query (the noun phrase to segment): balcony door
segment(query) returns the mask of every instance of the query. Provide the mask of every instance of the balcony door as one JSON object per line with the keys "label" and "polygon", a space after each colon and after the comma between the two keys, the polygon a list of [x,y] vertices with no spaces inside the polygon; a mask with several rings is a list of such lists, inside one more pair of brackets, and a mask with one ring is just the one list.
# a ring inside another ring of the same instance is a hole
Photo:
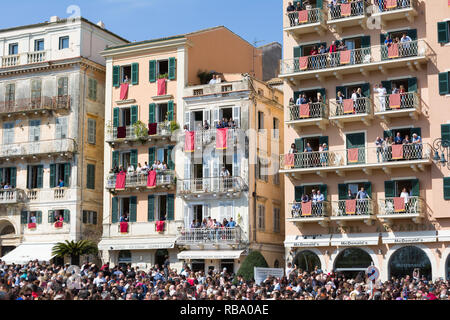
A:
{"label": "balcony door", "polygon": [[29,141],[34,143],[30,144],[30,152],[33,154],[39,153],[39,145],[38,141],[40,140],[40,127],[41,121],[39,120],[30,120],[29,123]]}
{"label": "balcony door", "polygon": [[10,122],[12,123],[4,123],[3,126],[3,144],[5,144],[5,145],[14,143],[14,122]]}
{"label": "balcony door", "polygon": [[[366,141],[364,132],[360,132],[362,133],[356,133],[346,134],[346,139],[347,159],[347,163],[348,165],[357,164],[361,164],[365,163],[365,141]],[[358,149],[357,155],[353,156],[352,157],[352,152],[348,151],[352,149]]]}

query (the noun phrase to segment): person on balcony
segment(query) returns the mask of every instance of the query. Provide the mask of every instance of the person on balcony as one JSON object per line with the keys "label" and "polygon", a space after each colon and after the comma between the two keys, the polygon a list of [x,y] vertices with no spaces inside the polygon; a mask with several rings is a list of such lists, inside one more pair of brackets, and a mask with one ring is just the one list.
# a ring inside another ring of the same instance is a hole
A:
{"label": "person on balcony", "polygon": [[329,54],[330,58],[330,67],[334,67],[338,65],[338,59],[336,42],[333,40],[330,46],[327,50]]}
{"label": "person on balcony", "polygon": [[313,46],[310,52],[310,62],[309,60],[310,66],[307,66],[311,69],[313,69],[317,68],[317,64],[318,58],[316,56],[318,55],[319,51],[317,47],[318,46]]}
{"label": "person on balcony", "polygon": [[337,92],[336,101],[336,115],[342,115],[343,113],[343,103],[344,97],[341,91],[339,91]]}
{"label": "person on balcony", "polygon": [[314,216],[317,212],[317,193],[315,189],[313,189],[311,194],[312,208],[312,213]]}
{"label": "person on balcony", "polygon": [[11,189],[11,187],[8,182],[4,184],[6,185],[3,186],[3,189]]}
{"label": "person on balcony", "polygon": [[290,26],[292,27],[295,26],[296,20],[295,10],[295,6],[292,5],[292,2],[288,2],[288,5],[286,10],[287,12],[288,17],[290,22]]}
{"label": "person on balcony", "polygon": [[294,154],[297,153],[297,149],[296,148],[295,143],[292,143],[288,153],[290,154]]}
{"label": "person on balcony", "polygon": [[296,218],[300,215],[300,211],[301,207],[299,203],[297,203],[297,202],[293,204],[291,213],[292,217],[292,218]]}
{"label": "person on balcony", "polygon": [[399,145],[399,144],[403,144],[403,138],[402,140],[401,133],[399,132],[397,132],[396,137],[394,139],[394,144]]}
{"label": "person on balcony", "polygon": [[387,34],[385,39],[384,44],[386,47],[390,47],[393,43],[393,41],[391,37],[390,38],[389,34]]}
{"label": "person on balcony", "polygon": [[368,213],[368,205],[369,207],[367,200],[371,199],[370,198],[364,188],[365,187],[361,187],[360,192],[359,190],[356,196],[357,204],[357,213],[360,214],[364,214],[364,215]]}
{"label": "person on balcony", "polygon": [[313,153],[312,155],[313,150],[311,147],[310,143],[307,143],[305,149],[303,150],[304,154],[304,158],[303,158],[305,162],[304,167],[312,167],[313,165]]}
{"label": "person on balcony", "polygon": [[382,161],[385,161],[383,151],[383,140],[378,136],[375,141],[376,150],[377,158],[378,163],[380,163],[380,154],[381,156]]}
{"label": "person on balcony", "polygon": [[149,163],[145,162],[143,167],[143,171],[146,173],[148,173],[149,169],[150,169],[148,164]]}
{"label": "person on balcony", "polygon": [[310,201],[310,199],[308,195],[306,194],[302,194],[301,201],[302,203],[306,203]]}
{"label": "person on balcony", "polygon": [[302,3],[301,2],[303,1],[298,1],[297,4],[296,9],[295,7],[296,11],[301,11],[305,8],[302,7]]}
{"label": "person on balcony", "polygon": [[320,164],[322,167],[326,167],[328,164],[328,156],[329,158],[328,150],[329,150],[327,145],[328,144],[324,143],[320,146],[319,145],[320,160]]}
{"label": "person on balcony", "polygon": [[139,175],[142,175],[144,171],[144,169],[139,162],[136,169],[136,173]]}
{"label": "person on balcony", "polygon": [[123,166],[120,166],[119,168],[119,172],[118,173],[126,172]]}
{"label": "person on balcony", "polygon": [[213,76],[211,80],[209,82],[210,85],[215,84],[216,84],[216,76],[214,73]]}
{"label": "person on balcony", "polygon": [[352,193],[350,189],[348,189],[347,199],[350,200],[354,200],[355,198],[354,194]]}
{"label": "person on balcony", "polygon": [[401,102],[401,108],[409,107],[410,106],[406,106],[406,91],[404,86],[402,85],[400,85],[400,88],[398,93],[400,94]]}
{"label": "person on balcony", "polygon": [[398,89],[396,84],[394,82],[392,90],[392,94],[398,94],[399,93],[399,89]]}
{"label": "person on balcony", "polygon": [[64,187],[64,180],[63,179],[59,179],[58,187],[60,188]]}
{"label": "person on balcony", "polygon": [[306,95],[304,94],[301,95],[300,94],[296,102],[296,105],[306,104],[307,102]]}
{"label": "person on balcony", "polygon": [[322,216],[323,208],[323,202],[325,201],[325,197],[324,196],[319,189],[318,191],[317,189],[316,200],[316,213],[318,216]]}
{"label": "person on balcony", "polygon": [[404,187],[402,190],[401,194],[400,195],[401,198],[404,198],[405,208],[406,212],[410,211],[408,210],[410,195],[406,188]]}
{"label": "person on balcony", "polygon": [[381,112],[385,112],[386,110],[386,102],[387,92],[386,88],[383,87],[382,83],[379,85],[375,85],[374,90],[379,96],[379,99]]}
{"label": "person on balcony", "polygon": [[422,138],[418,134],[414,133],[412,139],[412,143],[414,146],[414,154],[415,152],[414,158],[421,159],[422,159],[422,152],[423,148],[422,143]]}
{"label": "person on balcony", "polygon": [[327,56],[325,55],[327,52],[327,50],[324,45],[321,45],[319,48],[319,55],[321,55],[317,58],[319,59],[317,63],[318,63],[317,69],[324,68],[326,67],[327,61]]}
{"label": "person on balcony", "polygon": [[135,170],[134,166],[130,163],[127,169],[127,174],[134,174]]}
{"label": "person on balcony", "polygon": [[127,75],[124,75],[123,83],[128,83],[129,81],[129,79]]}
{"label": "person on balcony", "polygon": [[410,52],[410,48],[411,48],[410,44],[412,41],[412,39],[405,33],[403,33],[401,38],[400,40],[400,44],[401,44],[399,49],[400,49],[399,55],[402,56],[407,56],[412,55],[412,52]]}
{"label": "person on balcony", "polygon": [[236,227],[236,223],[233,219],[232,217],[231,217],[229,222],[227,223],[226,227],[229,228],[234,228]]}
{"label": "person on balcony", "polygon": [[210,128],[210,126],[207,120],[204,120],[203,129],[204,130],[209,130]]}
{"label": "person on balcony", "polygon": [[120,218],[119,222],[128,222],[129,220],[128,215],[125,211],[122,216]]}
{"label": "person on balcony", "polygon": [[364,96],[362,92],[361,86],[356,89],[356,100],[354,100],[354,104],[355,112],[358,113],[364,113],[365,111],[364,105],[363,104],[361,100]]}

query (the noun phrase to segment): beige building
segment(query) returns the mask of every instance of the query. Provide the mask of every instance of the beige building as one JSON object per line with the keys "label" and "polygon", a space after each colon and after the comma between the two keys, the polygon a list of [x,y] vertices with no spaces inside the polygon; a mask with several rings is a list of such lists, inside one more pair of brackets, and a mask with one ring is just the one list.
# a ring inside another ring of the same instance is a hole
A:
{"label": "beige building", "polygon": [[[284,22],[284,53],[280,68],[280,78],[284,79],[285,128],[285,155],[280,158],[281,171],[285,176],[286,237],[285,244],[287,262],[293,262],[303,269],[310,270],[316,266],[327,272],[334,270],[355,276],[372,264],[379,268],[383,282],[392,276],[401,277],[418,269],[420,274],[430,279],[450,278],[449,240],[450,230],[450,188],[449,167],[435,162],[435,140],[441,138],[450,141],[449,84],[449,32],[450,8],[446,1],[359,1],[333,6],[326,1],[314,0],[300,12],[286,12],[288,1],[283,2]],[[312,202],[304,196],[311,197],[313,189],[321,191],[325,200]],[[376,145],[377,136],[388,141]],[[329,48],[334,44],[341,48],[340,52]],[[327,50],[322,54],[315,51],[322,46]],[[287,154],[294,143],[291,154]]]}

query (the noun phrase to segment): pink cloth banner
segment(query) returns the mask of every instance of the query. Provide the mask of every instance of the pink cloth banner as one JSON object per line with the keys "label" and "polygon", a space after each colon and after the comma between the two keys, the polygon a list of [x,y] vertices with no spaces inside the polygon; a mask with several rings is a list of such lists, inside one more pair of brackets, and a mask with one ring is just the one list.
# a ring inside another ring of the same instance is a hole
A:
{"label": "pink cloth banner", "polygon": [[227,149],[227,134],[228,128],[220,128],[222,129],[217,129],[216,138],[216,149],[223,150],[223,149]]}
{"label": "pink cloth banner", "polygon": [[63,222],[61,221],[57,221],[56,223],[55,221],[54,227],[57,228],[62,228],[63,226]]}
{"label": "pink cloth banner", "polygon": [[298,19],[299,23],[304,23],[308,22],[308,10],[303,10],[299,11],[299,17]]}
{"label": "pink cloth banner", "polygon": [[349,64],[351,59],[351,50],[340,51],[340,63],[346,65],[344,64]]}
{"label": "pink cloth banner", "polygon": [[304,57],[299,57],[299,66],[300,70],[306,70],[308,67],[308,56],[302,56]]}
{"label": "pink cloth banner", "polygon": [[128,223],[126,222],[120,222],[120,233],[128,233]]}
{"label": "pink cloth banner", "polygon": [[311,216],[312,212],[312,202],[310,201],[308,202],[303,202],[301,206],[302,208],[301,216]]}
{"label": "pink cloth banner", "polygon": [[165,221],[157,221],[156,224],[156,231],[159,232],[163,232],[164,230]]}
{"label": "pink cloth banner", "polygon": [[401,104],[401,98],[400,94],[391,94],[389,97],[389,107],[392,109],[399,109]]}
{"label": "pink cloth banner", "polygon": [[127,99],[129,86],[128,83],[123,83],[122,85],[121,83],[120,90],[120,100],[124,100]]}
{"label": "pink cloth banner", "polygon": [[396,160],[401,159],[403,159],[404,155],[403,154],[403,145],[401,144],[397,144],[399,145],[392,145],[392,159]]}
{"label": "pink cloth banner", "polygon": [[351,148],[353,149],[348,149],[348,162],[353,163],[359,162],[358,161],[358,155],[359,149],[357,148]]}
{"label": "pink cloth banner", "polygon": [[118,190],[124,190],[125,188],[126,178],[126,174],[125,172],[121,172],[116,175],[116,182],[115,189]]}
{"label": "pink cloth banner", "polygon": [[341,4],[341,15],[345,17],[347,17],[351,15],[351,4],[349,3],[345,3],[347,4]]}
{"label": "pink cloth banner", "polygon": [[158,87],[157,95],[159,96],[162,95],[166,95],[166,80],[165,78],[163,79],[158,79],[157,83]]}
{"label": "pink cloth banner", "polygon": [[352,199],[354,200],[346,200],[346,214],[355,214],[356,212],[356,200]]}
{"label": "pink cloth banner", "polygon": [[147,188],[155,188],[156,186],[156,180],[157,172],[154,170],[152,170],[148,172],[147,183]]}
{"label": "pink cloth banner", "polygon": [[391,58],[395,58],[399,57],[399,47],[398,43],[392,43],[388,48],[388,57]]}
{"label": "pink cloth banner", "polygon": [[126,138],[126,127],[124,126],[122,127],[118,127],[117,130],[117,138],[120,139]]}
{"label": "pink cloth banner", "polygon": [[394,208],[395,212],[404,212],[406,208],[405,207],[405,199],[402,197],[395,197],[394,200]]}
{"label": "pink cloth banner", "polygon": [[310,116],[310,108],[309,104],[301,104],[299,108],[300,108],[300,118],[309,118]]}
{"label": "pink cloth banner", "polygon": [[388,9],[392,9],[397,7],[397,0],[386,0],[386,8]]}
{"label": "pink cloth banner", "polygon": [[148,131],[149,135],[156,135],[157,133],[157,123],[149,123],[149,129]]}
{"label": "pink cloth banner", "polygon": [[285,167],[290,168],[292,168],[294,165],[294,154],[292,153],[290,154],[286,154],[285,157]]}
{"label": "pink cloth banner", "polygon": [[36,229],[36,223],[28,223],[28,229]]}
{"label": "pink cloth banner", "polygon": [[185,152],[194,152],[195,136],[195,132],[193,131],[187,131],[189,132],[185,132]]}
{"label": "pink cloth banner", "polygon": [[343,102],[343,108],[344,114],[353,114],[354,112],[354,103],[353,99],[345,99]]}

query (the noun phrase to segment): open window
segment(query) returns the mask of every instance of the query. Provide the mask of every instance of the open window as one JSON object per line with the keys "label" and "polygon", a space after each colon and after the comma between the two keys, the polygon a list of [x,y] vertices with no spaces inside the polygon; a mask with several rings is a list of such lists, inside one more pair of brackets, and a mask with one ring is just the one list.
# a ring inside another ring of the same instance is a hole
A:
{"label": "open window", "polygon": [[156,108],[156,118],[158,123],[162,123],[165,121],[166,121],[168,110],[168,104],[166,103],[161,103],[163,104],[158,104]]}
{"label": "open window", "polygon": [[10,168],[0,168],[0,183],[3,183],[8,185],[12,188],[15,188],[16,186],[16,181],[17,169],[14,167]]}
{"label": "open window", "polygon": [[120,69],[120,83],[131,83],[132,73],[132,69],[131,65],[127,65],[125,66],[121,66]]}
{"label": "open window", "polygon": [[158,78],[166,78],[168,77],[169,69],[169,60],[158,60],[157,63],[157,72]]}
{"label": "open window", "polygon": [[43,186],[43,165],[37,165],[35,166],[28,166],[27,173],[27,188],[29,189],[33,189],[42,188]]}
{"label": "open window", "polygon": [[167,220],[167,197],[166,195],[162,195],[158,197],[158,221],[163,221]]}
{"label": "open window", "polygon": [[129,108],[120,108],[119,117],[119,126],[123,127],[132,125],[131,124],[131,109]]}

